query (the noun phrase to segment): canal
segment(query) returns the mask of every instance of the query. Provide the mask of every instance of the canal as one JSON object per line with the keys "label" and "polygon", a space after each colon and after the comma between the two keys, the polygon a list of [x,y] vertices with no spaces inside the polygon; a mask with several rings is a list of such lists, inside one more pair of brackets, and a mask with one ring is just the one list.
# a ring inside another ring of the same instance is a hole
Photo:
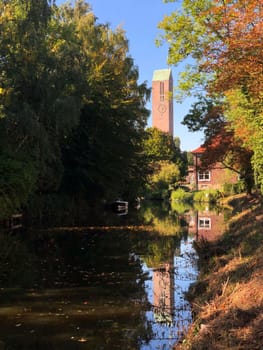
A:
{"label": "canal", "polygon": [[185,293],[197,277],[197,257],[193,247],[193,241],[205,235],[211,240],[224,226],[224,216],[220,210],[213,211],[206,207],[200,209],[186,208],[178,204],[172,206],[159,203],[146,203],[136,208],[129,208],[128,214],[119,216],[108,211],[101,214],[101,219],[74,225],[51,225],[48,218],[44,221],[46,225],[19,233],[1,232],[0,237],[0,251],[1,255],[0,272],[1,283],[0,288],[0,349],[16,350],[55,349],[93,349],[138,349],[142,350],[155,349],[171,349],[191,323],[191,308],[185,297]]}

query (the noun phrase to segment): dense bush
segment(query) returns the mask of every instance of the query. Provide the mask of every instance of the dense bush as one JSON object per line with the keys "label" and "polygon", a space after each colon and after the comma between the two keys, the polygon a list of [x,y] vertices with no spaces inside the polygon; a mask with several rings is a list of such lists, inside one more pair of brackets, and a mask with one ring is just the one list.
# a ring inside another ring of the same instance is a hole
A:
{"label": "dense bush", "polygon": [[154,168],[153,174],[148,177],[148,185],[145,194],[147,198],[156,199],[164,199],[169,198],[170,188],[174,186],[180,177],[180,170],[178,165],[170,161],[163,160],[154,163],[153,170]]}
{"label": "dense bush", "polygon": [[215,202],[221,197],[221,193],[219,190],[209,189],[210,190],[198,191],[194,192],[193,200],[196,202],[207,202],[211,203]]}
{"label": "dense bush", "polygon": [[171,192],[171,197],[169,198],[173,201],[183,201],[188,202],[192,200],[193,196],[193,194],[184,190],[180,188],[179,188],[176,190]]}
{"label": "dense bush", "polygon": [[243,181],[240,181],[234,184],[230,183],[225,183],[223,186],[223,191],[224,195],[228,196],[230,195],[239,194],[245,191],[245,185]]}

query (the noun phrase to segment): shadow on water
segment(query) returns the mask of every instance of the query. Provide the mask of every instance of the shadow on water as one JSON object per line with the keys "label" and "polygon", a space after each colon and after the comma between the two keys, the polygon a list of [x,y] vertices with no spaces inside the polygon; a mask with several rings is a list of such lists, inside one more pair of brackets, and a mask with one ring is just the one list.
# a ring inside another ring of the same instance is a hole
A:
{"label": "shadow on water", "polygon": [[[193,239],[198,235],[206,233],[214,227],[213,220],[204,207],[204,214],[195,209],[187,208],[179,210],[160,203],[145,203],[137,210],[130,210],[126,217],[117,217],[108,212],[101,213],[101,222],[96,216],[94,226],[76,226],[75,221],[72,226],[62,227],[61,218],[55,217],[55,224],[47,217],[48,225],[41,224],[42,228],[26,230],[21,236],[5,233],[0,234],[0,279],[1,284],[0,295],[1,304],[0,313],[0,349],[17,349],[21,350],[48,349],[171,349],[191,322],[191,309],[184,296],[191,283],[195,281],[197,274],[196,262],[197,258],[192,246]],[[60,229],[54,228],[59,223]],[[43,228],[51,225],[52,229]]]}

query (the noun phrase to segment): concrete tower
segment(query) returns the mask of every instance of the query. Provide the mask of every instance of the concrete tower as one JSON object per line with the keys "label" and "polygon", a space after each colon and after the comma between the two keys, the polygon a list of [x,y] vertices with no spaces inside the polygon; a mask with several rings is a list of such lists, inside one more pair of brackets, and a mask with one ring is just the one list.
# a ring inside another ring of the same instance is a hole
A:
{"label": "concrete tower", "polygon": [[173,137],[173,96],[172,98],[173,90],[173,81],[171,69],[163,69],[161,70],[155,70],[153,74],[152,85],[152,125],[162,131],[170,133]]}

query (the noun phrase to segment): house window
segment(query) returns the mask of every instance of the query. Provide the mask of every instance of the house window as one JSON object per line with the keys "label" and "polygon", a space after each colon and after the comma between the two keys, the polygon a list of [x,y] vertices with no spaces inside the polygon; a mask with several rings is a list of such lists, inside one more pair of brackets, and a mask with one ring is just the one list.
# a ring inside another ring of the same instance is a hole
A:
{"label": "house window", "polygon": [[160,82],[160,101],[162,101],[163,103],[164,99],[164,82]]}
{"label": "house window", "polygon": [[198,226],[200,229],[207,228],[205,229],[210,229],[211,227],[211,219],[209,218],[202,217],[204,218],[199,218]]}
{"label": "house window", "polygon": [[198,180],[201,181],[210,181],[210,171],[199,171],[198,174]]}

